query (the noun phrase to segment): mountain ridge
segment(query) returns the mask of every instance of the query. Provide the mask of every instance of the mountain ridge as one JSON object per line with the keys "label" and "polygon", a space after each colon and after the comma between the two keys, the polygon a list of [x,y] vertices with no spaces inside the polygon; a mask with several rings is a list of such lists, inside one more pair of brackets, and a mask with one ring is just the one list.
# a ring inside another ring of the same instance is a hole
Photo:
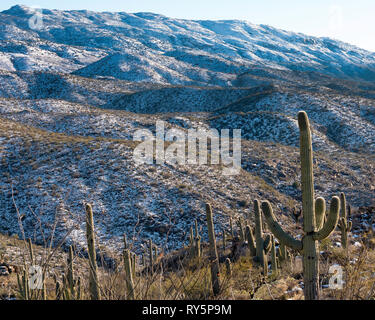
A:
{"label": "mountain ridge", "polygon": [[[116,78],[131,81],[135,79],[129,75],[122,73],[121,69],[128,68],[139,73],[139,81],[149,81],[158,83],[232,86],[238,75],[255,66],[278,68],[290,70],[314,71],[344,79],[353,79],[374,82],[375,76],[375,53],[370,52],[346,43],[324,37],[320,38],[278,29],[265,25],[256,25],[246,21],[236,20],[199,20],[175,19],[156,14],[116,12],[66,11],[42,9],[43,26],[41,30],[30,30],[26,20],[34,13],[32,8],[17,6],[1,12],[3,22],[12,25],[14,29],[8,28],[7,37],[9,42],[23,41],[28,55],[21,56],[5,52],[9,46],[3,46],[2,54],[3,66],[12,65],[17,70],[46,71],[47,67],[39,66],[34,62],[40,54],[50,55],[51,59],[60,60],[55,67],[55,71],[81,73],[91,77],[101,76],[107,72]],[[132,65],[120,62],[109,63],[105,71],[106,62],[111,61],[110,55],[117,57],[125,52],[124,60],[131,59]],[[65,68],[75,56],[85,56],[85,59],[77,60],[75,64],[75,70]],[[104,65],[96,73],[97,63],[104,59]],[[33,44],[24,43],[27,39],[33,40]],[[6,29],[0,22],[0,28]],[[153,65],[158,60],[160,65]],[[95,48],[99,52],[91,52]]]}

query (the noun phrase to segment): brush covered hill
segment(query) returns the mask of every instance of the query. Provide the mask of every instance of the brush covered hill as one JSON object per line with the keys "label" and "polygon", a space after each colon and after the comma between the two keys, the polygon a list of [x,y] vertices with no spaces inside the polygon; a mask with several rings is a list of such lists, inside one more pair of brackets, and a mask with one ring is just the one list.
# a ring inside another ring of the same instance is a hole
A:
{"label": "brush covered hill", "polygon": [[[318,196],[330,197],[344,191],[349,203],[356,208],[373,205],[375,189],[375,54],[338,41],[322,38],[317,38],[241,21],[193,21],[174,19],[151,13],[98,13],[86,11],[43,10],[43,28],[36,30],[30,29],[28,21],[35,13],[30,7],[16,6],[0,13],[0,155],[0,232],[11,235],[24,233],[38,243],[55,233],[56,241],[67,235],[67,244],[85,245],[84,202],[92,202],[99,243],[117,252],[124,233],[139,238],[138,248],[151,237],[156,244],[169,250],[180,248],[187,243],[189,230],[195,218],[205,230],[204,204],[209,201],[213,206],[217,229],[228,228],[229,218],[251,215],[250,205],[255,198],[270,200],[284,226],[294,233],[294,225],[290,213],[293,207],[299,207],[301,198],[299,162],[297,112],[302,109],[308,113],[312,124],[314,148],[315,183]],[[133,160],[134,132],[143,128],[155,130],[155,120],[165,120],[167,129],[209,128],[242,130],[242,168],[239,176],[222,176],[222,166],[162,165],[136,165]]]}

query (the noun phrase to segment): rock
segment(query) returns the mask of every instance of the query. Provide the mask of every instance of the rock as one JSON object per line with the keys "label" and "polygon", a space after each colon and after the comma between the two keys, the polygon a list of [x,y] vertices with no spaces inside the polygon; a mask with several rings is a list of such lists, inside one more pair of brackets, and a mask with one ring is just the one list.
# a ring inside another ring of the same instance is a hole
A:
{"label": "rock", "polygon": [[8,268],[5,266],[0,266],[0,276],[8,276],[9,274]]}

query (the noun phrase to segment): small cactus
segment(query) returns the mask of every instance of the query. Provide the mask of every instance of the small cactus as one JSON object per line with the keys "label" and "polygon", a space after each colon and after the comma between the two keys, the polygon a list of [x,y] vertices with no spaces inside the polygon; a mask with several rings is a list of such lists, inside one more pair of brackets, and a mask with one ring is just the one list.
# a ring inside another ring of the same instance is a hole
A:
{"label": "small cactus", "polygon": [[86,233],[88,249],[89,261],[90,270],[89,279],[89,286],[90,296],[92,300],[100,300],[101,296],[99,286],[97,268],[96,256],[95,243],[95,239],[94,226],[92,206],[90,204],[86,204]]}
{"label": "small cactus", "polygon": [[207,203],[206,206],[206,215],[207,221],[208,233],[210,248],[209,252],[210,252],[211,276],[211,281],[213,292],[216,297],[220,292],[220,271],[218,255],[217,250],[215,234],[213,220],[212,210],[211,205]]}
{"label": "small cactus", "polygon": [[237,222],[239,232],[239,236],[241,243],[245,241],[245,234],[243,226],[242,220],[240,217]]}
{"label": "small cactus", "polygon": [[193,227],[190,227],[189,243],[189,247],[192,249],[194,245],[194,236]]}
{"label": "small cactus", "polygon": [[133,273],[131,259],[131,254],[129,249],[124,249],[124,256],[125,274],[126,280],[127,294],[128,298],[132,300],[134,299],[134,292]]}
{"label": "small cactus", "polygon": [[346,198],[344,193],[340,193],[340,199],[341,217],[338,226],[341,232],[341,243],[343,248],[345,249],[347,248],[348,238],[348,234],[351,230],[352,226],[352,222],[348,220],[348,213],[346,203]]}
{"label": "small cactus", "polygon": [[18,272],[17,275],[18,290],[20,295],[20,297],[21,299],[26,300],[30,300],[31,298],[31,290],[30,292],[28,277],[29,279],[28,273],[26,269],[25,270],[24,268],[23,273],[21,278]]}
{"label": "small cactus", "polygon": [[268,270],[268,264],[267,255],[271,248],[271,238],[268,234],[265,239],[263,233],[262,212],[260,208],[260,203],[258,200],[254,200],[255,227],[256,256],[256,260],[263,268],[263,272],[264,276],[267,276]]}
{"label": "small cactus", "polygon": [[276,251],[275,240],[273,236],[271,236],[271,261],[272,275],[275,277],[277,277],[279,273],[278,266],[278,262],[277,255]]}
{"label": "small cactus", "polygon": [[195,232],[194,245],[195,251],[194,256],[200,258],[201,256],[201,236],[199,235],[198,224],[197,220],[195,220]]}

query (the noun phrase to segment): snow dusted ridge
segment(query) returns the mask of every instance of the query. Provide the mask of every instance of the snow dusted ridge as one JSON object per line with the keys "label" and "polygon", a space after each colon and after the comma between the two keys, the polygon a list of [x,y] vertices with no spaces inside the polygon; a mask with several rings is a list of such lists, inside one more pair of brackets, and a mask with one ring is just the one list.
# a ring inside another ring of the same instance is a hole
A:
{"label": "snow dusted ridge", "polygon": [[90,77],[113,77],[119,79],[133,81],[148,81],[167,84],[232,85],[239,75],[254,67],[259,66],[287,70],[313,71],[346,79],[373,81],[375,77],[375,54],[345,43],[325,38],[318,38],[277,29],[264,25],[255,25],[245,21],[196,21],[176,19],[150,13],[112,13],[106,12],[42,10],[43,24],[40,30],[31,30],[28,21],[35,12],[30,8],[22,6],[15,6],[0,13],[0,69],[12,71],[51,71],[69,73]]}
{"label": "snow dusted ridge", "polygon": [[[344,190],[352,206],[368,206],[375,200],[375,54],[334,40],[316,38],[241,21],[191,21],[174,19],[151,13],[98,13],[86,11],[43,10],[43,27],[39,30],[30,29],[28,21],[35,11],[23,6],[16,6],[0,14],[0,233],[20,233],[16,204],[27,236],[41,243],[57,221],[57,241],[69,231],[68,243],[74,242],[83,246],[85,242],[83,203],[93,203],[98,241],[107,248],[119,251],[123,232],[136,239],[137,248],[149,238],[168,249],[176,249],[186,243],[189,229],[194,219],[205,229],[204,202],[213,203],[216,227],[227,226],[230,217],[246,216],[250,213],[249,204],[255,198],[270,200],[285,227],[295,230],[289,214],[292,207],[300,203],[297,111],[302,109],[308,111],[313,131],[316,196],[330,197]],[[154,130],[156,120],[165,120],[168,128],[186,129],[201,127],[223,129],[242,129],[242,170],[240,176],[224,177],[220,166],[135,165],[132,156],[135,144],[132,140],[134,132],[141,127]]]}

